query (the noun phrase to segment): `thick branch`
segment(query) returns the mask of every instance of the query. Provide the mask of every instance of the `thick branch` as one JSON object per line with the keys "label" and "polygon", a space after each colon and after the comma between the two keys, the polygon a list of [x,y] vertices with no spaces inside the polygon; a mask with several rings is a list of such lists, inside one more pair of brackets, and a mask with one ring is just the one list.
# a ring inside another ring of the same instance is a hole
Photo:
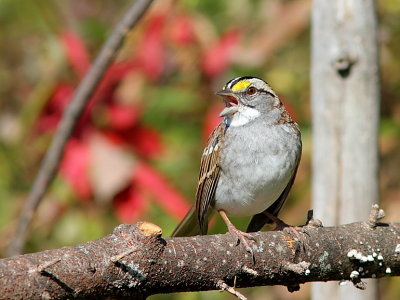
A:
{"label": "thick branch", "polygon": [[85,107],[105,72],[124,40],[127,33],[136,24],[152,2],[152,0],[137,0],[126,13],[117,25],[112,33],[105,43],[90,69],[78,87],[74,95],[63,116],[53,140],[42,162],[38,173],[36,177],[20,218],[16,234],[8,250],[9,255],[13,255],[21,253],[32,218],[40,202],[48,187],[51,183],[57,170],[63,154],[65,146],[75,127]]}
{"label": "thick branch", "polygon": [[266,285],[286,285],[292,291],[298,289],[300,283],[314,281],[351,280],[358,288],[364,288],[361,278],[375,278],[400,275],[400,223],[388,224],[379,223],[372,226],[370,221],[333,227],[318,227],[317,223],[303,227],[299,234],[302,240],[298,241],[290,231],[275,231],[252,234],[258,242],[252,243],[255,261],[230,234],[181,238],[161,238],[161,229],[155,225],[148,223],[118,226],[112,234],[100,239],[76,246],[23,255],[0,260],[0,294],[6,298],[103,298],[126,298],[143,299],[152,294],[163,293],[223,289],[234,293],[232,286],[243,287]]}

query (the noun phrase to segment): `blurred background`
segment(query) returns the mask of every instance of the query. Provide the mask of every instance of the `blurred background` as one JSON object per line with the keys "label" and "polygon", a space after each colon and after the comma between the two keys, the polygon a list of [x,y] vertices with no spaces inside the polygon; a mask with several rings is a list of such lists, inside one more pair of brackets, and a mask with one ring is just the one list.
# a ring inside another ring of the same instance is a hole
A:
{"label": "blurred background", "polygon": [[[139,220],[151,221],[162,227],[164,236],[168,236],[194,201],[200,158],[207,136],[219,121],[217,116],[223,104],[213,93],[235,76],[251,75],[263,78],[273,87],[301,128],[303,141],[303,155],[296,181],[280,216],[290,224],[303,224],[310,205],[310,147],[311,143],[310,104],[310,18],[311,0],[234,1],[188,0],[155,1],[144,18],[132,32],[99,86],[67,147],[57,178],[38,209],[25,252],[32,252],[80,243],[109,234],[119,223],[133,223]],[[38,168],[64,110],[77,86],[108,35],[132,1],[81,0],[77,1],[53,0],[0,0],[0,257],[4,257],[20,212]],[[378,0],[380,24],[379,34],[382,84],[380,143],[381,166],[380,171],[381,203],[387,215],[386,221],[400,221],[400,54],[400,2],[396,0]],[[299,292],[290,295],[284,287],[264,287],[242,290],[250,299],[309,299],[310,285],[306,283]],[[151,299],[232,299],[231,295],[217,292],[154,295]],[[400,279],[380,280],[382,299],[400,298]],[[226,233],[226,226],[216,217],[210,232]],[[248,220],[234,217],[233,222],[244,231]]]}

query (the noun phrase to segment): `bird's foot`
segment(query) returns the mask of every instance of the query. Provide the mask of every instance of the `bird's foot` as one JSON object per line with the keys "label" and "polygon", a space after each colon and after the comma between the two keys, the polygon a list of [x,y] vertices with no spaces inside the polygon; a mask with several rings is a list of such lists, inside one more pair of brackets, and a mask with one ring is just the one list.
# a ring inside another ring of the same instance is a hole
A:
{"label": "bird's foot", "polygon": [[226,224],[231,235],[236,236],[238,242],[242,243],[245,248],[247,252],[251,253],[253,260],[254,261],[255,261],[254,254],[251,247],[246,239],[256,241],[254,237],[251,234],[243,232],[237,229],[230,221],[226,214],[224,210],[220,210],[218,211]]}
{"label": "bird's foot", "polygon": [[293,226],[286,224],[284,225],[286,225],[283,229],[279,229],[277,230],[282,230],[287,233],[292,234],[297,240],[298,241],[302,241],[303,239],[301,235],[301,233],[304,233],[303,228],[298,226]]}
{"label": "bird's foot", "polygon": [[298,241],[302,240],[301,234],[299,233],[303,233],[303,228],[298,226],[293,226],[286,223],[277,217],[267,212],[264,212],[267,216],[275,225],[275,226],[274,230],[279,231],[283,231],[289,234],[293,234],[296,238]]}
{"label": "bird's foot", "polygon": [[238,230],[234,225],[230,224],[229,223],[228,228],[229,233],[236,237],[237,237],[238,244],[241,243],[242,243],[245,248],[247,252],[251,253],[253,256],[253,252],[252,249],[249,244],[247,240],[257,241],[256,240],[251,234]]}

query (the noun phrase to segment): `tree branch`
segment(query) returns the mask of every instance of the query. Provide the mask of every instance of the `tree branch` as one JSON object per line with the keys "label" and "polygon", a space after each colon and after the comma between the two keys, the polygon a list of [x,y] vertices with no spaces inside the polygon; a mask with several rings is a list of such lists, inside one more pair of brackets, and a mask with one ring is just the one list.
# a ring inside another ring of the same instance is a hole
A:
{"label": "tree branch", "polygon": [[[233,287],[248,287],[266,285],[286,285],[290,291],[298,290],[301,283],[316,281],[352,281],[357,288],[365,289],[362,278],[375,278],[400,275],[400,223],[385,224],[377,222],[380,214],[374,213],[368,221],[333,227],[321,227],[318,222],[310,222],[299,231],[300,241],[289,231],[260,232],[252,234],[257,241],[252,244],[255,260],[245,250],[230,234],[162,239],[160,227],[143,221],[133,225],[119,225],[111,235],[80,245],[13,257],[0,260],[0,294],[6,298],[124,298],[144,299],[151,294],[207,290],[226,290],[244,300],[244,296],[235,291]],[[370,224],[375,217],[375,224]]]}
{"label": "tree branch", "polygon": [[42,162],[38,173],[35,179],[29,195],[22,212],[14,239],[12,241],[8,250],[9,255],[20,254],[25,242],[29,226],[36,210],[48,187],[51,183],[57,170],[63,154],[65,146],[75,127],[83,111],[94,91],[124,40],[126,35],[140,19],[153,0],[136,0],[117,25],[102,48],[90,69],[78,87],[72,99],[63,116],[53,140]]}

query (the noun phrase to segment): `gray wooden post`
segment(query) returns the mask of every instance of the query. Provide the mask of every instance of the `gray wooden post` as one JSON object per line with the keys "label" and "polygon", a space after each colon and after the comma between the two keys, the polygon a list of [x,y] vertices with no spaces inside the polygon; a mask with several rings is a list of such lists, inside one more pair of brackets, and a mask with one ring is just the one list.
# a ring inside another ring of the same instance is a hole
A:
{"label": "gray wooden post", "polygon": [[[380,91],[377,34],[377,21],[374,0],[314,0],[312,12],[312,69],[311,73],[313,124],[313,153],[312,170],[314,215],[326,225],[331,225],[366,220],[372,203],[378,203],[378,148],[379,102]],[[322,299],[377,299],[377,286],[375,281],[368,281],[367,291],[359,291],[350,284],[344,287],[334,283],[321,283],[313,284],[312,295],[313,300]]]}

